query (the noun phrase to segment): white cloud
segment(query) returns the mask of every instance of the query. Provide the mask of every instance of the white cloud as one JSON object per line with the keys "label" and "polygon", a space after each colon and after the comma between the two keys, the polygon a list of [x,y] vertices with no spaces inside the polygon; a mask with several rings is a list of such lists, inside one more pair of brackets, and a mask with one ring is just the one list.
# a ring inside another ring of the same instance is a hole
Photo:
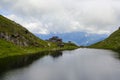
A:
{"label": "white cloud", "polygon": [[34,33],[47,34],[53,32],[55,33],[56,32],[60,33],[78,31],[84,31],[92,33],[96,33],[103,34],[105,33],[108,34],[112,32],[117,29],[120,24],[119,22],[120,20],[120,1],[118,0],[12,0],[14,1],[6,0],[1,0],[0,4],[2,8],[3,9],[9,11],[7,12],[12,14],[7,15],[5,15],[11,19],[12,19],[21,24]]}
{"label": "white cloud", "polygon": [[[31,32],[36,33],[38,34],[39,33],[39,34],[49,34],[49,31],[46,29],[48,26],[47,25],[43,25],[39,20],[36,20],[36,19],[35,20],[33,18],[30,18],[31,20],[26,20],[25,22],[23,18],[19,17],[16,16],[16,15],[13,15],[13,14],[8,16],[5,16],[20,23],[20,24],[23,24],[23,26],[25,26],[27,29],[30,30]],[[32,21],[31,21],[32,20]]]}

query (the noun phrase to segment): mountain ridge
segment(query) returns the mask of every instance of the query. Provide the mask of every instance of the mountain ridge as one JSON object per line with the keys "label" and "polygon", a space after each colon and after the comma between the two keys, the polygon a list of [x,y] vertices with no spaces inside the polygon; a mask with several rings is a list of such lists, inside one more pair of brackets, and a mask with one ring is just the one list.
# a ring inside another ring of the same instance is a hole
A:
{"label": "mountain ridge", "polygon": [[101,41],[107,38],[108,36],[109,35],[101,34],[95,34],[83,32],[73,32],[69,33],[57,33],[43,34],[34,34],[44,40],[48,39],[53,36],[57,36],[63,39],[64,42],[72,41],[73,42],[80,46],[88,46],[100,41]]}

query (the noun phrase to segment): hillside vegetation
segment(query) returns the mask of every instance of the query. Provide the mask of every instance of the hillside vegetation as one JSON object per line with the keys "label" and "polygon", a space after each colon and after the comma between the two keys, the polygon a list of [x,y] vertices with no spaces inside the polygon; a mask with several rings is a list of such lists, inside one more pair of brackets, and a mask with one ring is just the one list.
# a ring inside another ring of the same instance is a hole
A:
{"label": "hillside vegetation", "polygon": [[58,50],[73,49],[77,48],[77,46],[72,44],[65,43],[65,46],[63,47],[59,47],[58,48],[57,43],[53,43],[51,42],[45,41],[37,37],[30,32],[25,28],[19,24],[1,15],[0,16],[0,58],[2,57],[6,57],[16,55],[31,54],[43,51],[49,51]]}
{"label": "hillside vegetation", "polygon": [[43,47],[47,46],[47,42],[44,41],[40,39],[35,36],[25,28],[23,27],[19,24],[17,24],[17,23],[6,18],[1,15],[0,16],[0,38],[1,38],[14,43],[15,44],[19,45],[20,46],[34,46]]}
{"label": "hillside vegetation", "polygon": [[119,29],[113,33],[106,39],[102,41],[90,46],[91,48],[95,48],[108,49],[114,50],[120,52],[120,29]]}

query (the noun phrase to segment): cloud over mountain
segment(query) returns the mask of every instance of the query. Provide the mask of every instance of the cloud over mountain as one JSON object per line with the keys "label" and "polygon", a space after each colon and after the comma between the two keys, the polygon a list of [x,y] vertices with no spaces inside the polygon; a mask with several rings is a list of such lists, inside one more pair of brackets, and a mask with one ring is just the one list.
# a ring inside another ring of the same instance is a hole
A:
{"label": "cloud over mountain", "polygon": [[[104,34],[108,34],[114,31],[120,25],[119,20],[120,22],[120,4],[119,6],[120,1],[118,0],[11,0],[1,0],[0,3],[0,12],[4,15],[11,19],[16,20],[14,21],[18,22],[23,25],[28,29],[34,33],[46,34],[51,33],[62,33],[69,32],[82,31],[93,33]],[[6,14],[4,13],[7,12]]]}

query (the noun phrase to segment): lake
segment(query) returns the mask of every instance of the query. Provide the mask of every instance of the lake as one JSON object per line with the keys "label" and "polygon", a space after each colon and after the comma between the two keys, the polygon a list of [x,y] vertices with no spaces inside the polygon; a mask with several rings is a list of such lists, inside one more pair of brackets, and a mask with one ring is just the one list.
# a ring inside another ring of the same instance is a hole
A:
{"label": "lake", "polygon": [[61,55],[48,55],[36,60],[31,64],[25,67],[20,68],[12,70],[9,71],[5,73],[1,76],[0,75],[0,80],[120,80],[120,61],[117,57],[115,52],[108,50],[94,49],[80,48],[82,49],[78,49],[70,51],[63,51],[59,54]]}

